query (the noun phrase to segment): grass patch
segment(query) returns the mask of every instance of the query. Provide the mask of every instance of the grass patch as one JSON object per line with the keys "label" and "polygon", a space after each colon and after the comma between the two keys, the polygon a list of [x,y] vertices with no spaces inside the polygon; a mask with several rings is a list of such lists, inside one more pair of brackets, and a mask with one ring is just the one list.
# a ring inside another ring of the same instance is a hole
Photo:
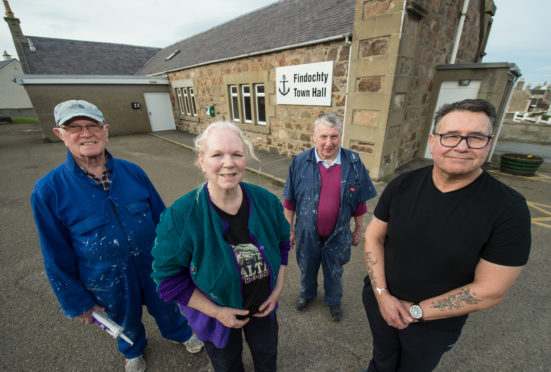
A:
{"label": "grass patch", "polygon": [[31,124],[38,123],[38,118],[34,117],[12,117],[11,120],[12,123],[24,123]]}

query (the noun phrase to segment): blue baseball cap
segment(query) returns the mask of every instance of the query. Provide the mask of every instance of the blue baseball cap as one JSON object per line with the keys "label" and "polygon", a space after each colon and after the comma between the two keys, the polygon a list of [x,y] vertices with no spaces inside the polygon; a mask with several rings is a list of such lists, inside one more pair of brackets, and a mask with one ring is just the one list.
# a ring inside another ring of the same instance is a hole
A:
{"label": "blue baseball cap", "polygon": [[71,119],[77,117],[85,117],[90,118],[98,122],[105,122],[102,112],[93,104],[84,100],[69,100],[60,103],[55,106],[54,111],[54,116],[57,127],[61,126]]}

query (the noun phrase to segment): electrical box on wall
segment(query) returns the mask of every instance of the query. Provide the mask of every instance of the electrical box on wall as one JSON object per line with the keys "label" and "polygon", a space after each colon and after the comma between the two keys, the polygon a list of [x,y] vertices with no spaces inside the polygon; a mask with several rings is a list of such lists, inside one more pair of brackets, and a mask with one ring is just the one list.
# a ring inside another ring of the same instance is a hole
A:
{"label": "electrical box on wall", "polygon": [[206,106],[206,115],[213,117],[215,116],[215,113],[214,106],[210,105],[208,106]]}

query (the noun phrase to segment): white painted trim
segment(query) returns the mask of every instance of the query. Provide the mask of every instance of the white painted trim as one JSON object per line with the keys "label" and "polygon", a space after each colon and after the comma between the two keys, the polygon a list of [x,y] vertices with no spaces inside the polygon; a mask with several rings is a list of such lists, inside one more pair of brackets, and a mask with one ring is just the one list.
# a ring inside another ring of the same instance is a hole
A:
{"label": "white painted trim", "polygon": [[69,75],[65,76],[61,75],[15,75],[14,77],[16,82],[21,85],[165,85],[169,85],[168,77],[145,77],[141,76],[137,77],[131,76],[83,76]]}

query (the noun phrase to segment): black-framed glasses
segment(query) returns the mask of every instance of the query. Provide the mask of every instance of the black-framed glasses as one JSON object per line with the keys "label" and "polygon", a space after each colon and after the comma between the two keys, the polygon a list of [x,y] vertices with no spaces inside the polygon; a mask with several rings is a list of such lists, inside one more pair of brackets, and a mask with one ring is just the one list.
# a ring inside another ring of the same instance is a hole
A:
{"label": "black-framed glasses", "polygon": [[493,137],[493,135],[476,135],[462,136],[457,134],[449,133],[442,134],[434,132],[434,135],[440,136],[440,144],[445,147],[449,147],[452,148],[458,146],[462,140],[465,140],[468,147],[472,149],[480,149],[485,148]]}
{"label": "black-framed glasses", "polygon": [[72,125],[72,124],[60,127],[70,133],[74,134],[77,133],[81,133],[83,129],[84,128],[93,133],[99,133],[104,128],[104,124],[100,123],[90,123],[86,125]]}

